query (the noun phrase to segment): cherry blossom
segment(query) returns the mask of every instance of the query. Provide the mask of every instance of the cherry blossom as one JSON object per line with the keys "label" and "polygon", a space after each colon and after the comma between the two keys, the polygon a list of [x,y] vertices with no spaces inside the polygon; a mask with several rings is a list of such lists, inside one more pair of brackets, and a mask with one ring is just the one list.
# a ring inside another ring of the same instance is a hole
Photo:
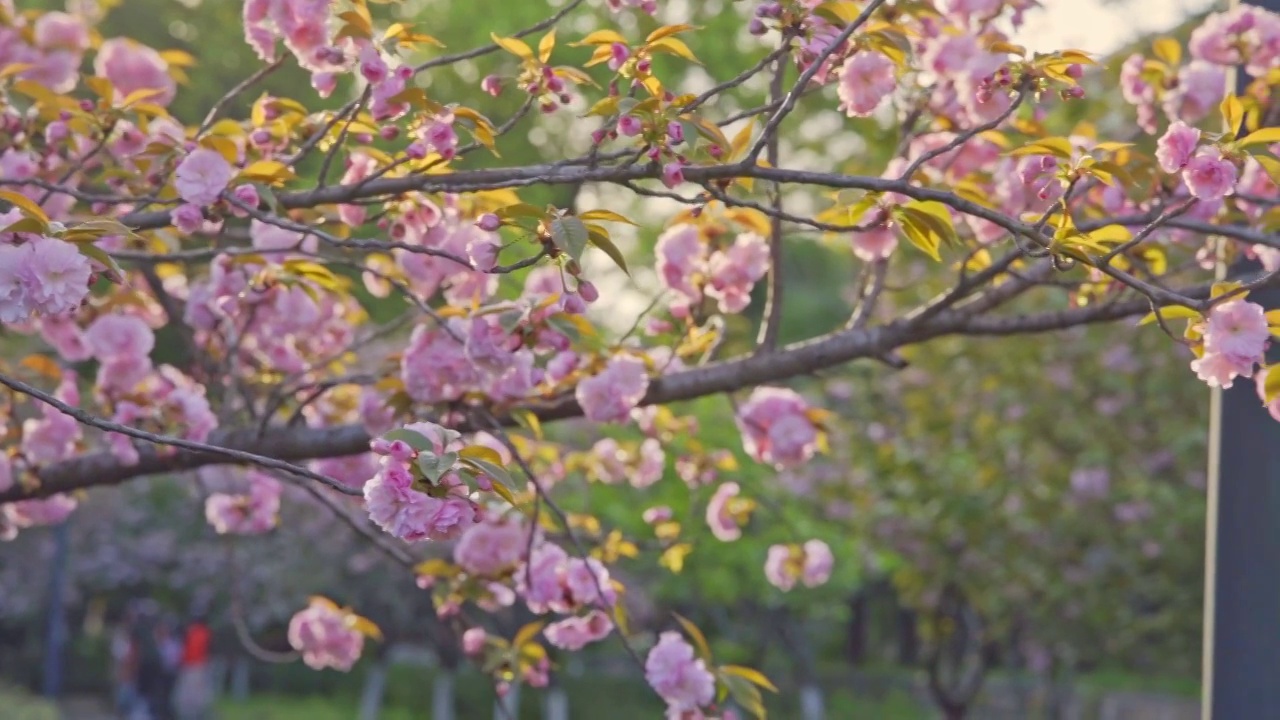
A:
{"label": "cherry blossom", "polygon": [[294,615],[288,625],[288,637],[290,645],[301,653],[303,661],[310,667],[317,670],[328,668],[346,672],[352,668],[363,650],[364,636],[347,624],[347,616],[331,603],[322,599],[313,599],[307,607]]}

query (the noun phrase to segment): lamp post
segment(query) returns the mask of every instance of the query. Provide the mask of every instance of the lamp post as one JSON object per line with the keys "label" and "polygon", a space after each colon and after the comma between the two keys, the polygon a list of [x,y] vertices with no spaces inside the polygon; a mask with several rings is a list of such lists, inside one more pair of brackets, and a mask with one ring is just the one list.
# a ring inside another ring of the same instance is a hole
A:
{"label": "lamp post", "polygon": [[[1202,719],[1209,720],[1280,718],[1280,426],[1263,407],[1252,381],[1239,379],[1229,390],[1213,390],[1211,401],[1206,538],[1204,632],[1202,675]],[[1219,263],[1219,276],[1231,279],[1255,277],[1263,268],[1255,261],[1243,260],[1227,268]],[[1280,287],[1252,291],[1248,298],[1268,310],[1280,308]],[[1280,0],[1250,0],[1246,3],[1272,11],[1280,11]],[[1242,90],[1248,78],[1238,69],[1236,86]],[[1267,362],[1280,361],[1280,348],[1273,347]]]}

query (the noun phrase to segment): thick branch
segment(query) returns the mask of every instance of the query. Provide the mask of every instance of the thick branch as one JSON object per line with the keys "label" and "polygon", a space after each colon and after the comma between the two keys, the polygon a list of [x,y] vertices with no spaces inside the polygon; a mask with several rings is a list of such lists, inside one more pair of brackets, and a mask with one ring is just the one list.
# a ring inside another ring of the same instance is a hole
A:
{"label": "thick branch", "polygon": [[[881,357],[900,347],[951,334],[998,335],[1047,332],[1085,324],[1108,322],[1149,312],[1149,301],[1143,298],[1049,312],[1006,316],[977,316],[963,310],[942,311],[925,322],[905,320],[880,327],[845,330],[784,347],[772,353],[742,357],[714,363],[655,379],[641,404],[647,405],[672,403],[782,381],[861,359]],[[163,457],[147,447],[137,465],[125,466],[108,453],[99,453],[59,463],[40,471],[41,486],[28,488],[17,485],[0,494],[0,503],[42,497],[83,488],[118,484],[135,477],[228,463],[226,454],[182,451]],[[289,461],[352,455],[367,451],[371,436],[358,424],[328,428],[274,427],[261,436],[254,428],[215,432],[209,443],[237,451]],[[532,408],[543,422],[581,416],[582,410],[571,395],[559,401]],[[1196,288],[1186,293],[1186,297],[1206,297],[1208,288]],[[465,432],[476,428],[457,427]]]}

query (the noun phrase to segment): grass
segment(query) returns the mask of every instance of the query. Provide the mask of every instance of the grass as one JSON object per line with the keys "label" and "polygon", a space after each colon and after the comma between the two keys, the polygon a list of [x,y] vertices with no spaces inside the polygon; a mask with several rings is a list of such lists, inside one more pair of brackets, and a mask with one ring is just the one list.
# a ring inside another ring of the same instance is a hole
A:
{"label": "grass", "polygon": [[60,720],[59,713],[54,705],[40,698],[35,697],[24,691],[7,686],[0,686],[0,705],[3,709],[3,717],[7,720]]}

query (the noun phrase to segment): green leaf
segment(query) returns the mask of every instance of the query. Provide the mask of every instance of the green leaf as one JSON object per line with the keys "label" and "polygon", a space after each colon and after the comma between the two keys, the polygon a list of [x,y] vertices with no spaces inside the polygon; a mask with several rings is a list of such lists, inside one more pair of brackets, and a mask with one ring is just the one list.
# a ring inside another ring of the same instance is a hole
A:
{"label": "green leaf", "polygon": [[589,231],[589,242],[607,254],[623,272],[630,276],[630,273],[626,263],[625,257],[620,250],[612,241],[610,237],[594,228]]}
{"label": "green leaf", "polygon": [[530,204],[524,203],[517,203],[499,209],[494,213],[503,219],[507,219],[517,217],[526,217],[540,219],[546,216],[546,211]]}
{"label": "green leaf", "polygon": [[99,247],[89,242],[74,243],[78,251],[83,255],[101,264],[107,268],[108,274],[111,279],[118,282],[123,281],[124,273],[122,269],[111,256]]}
{"label": "green leaf", "polygon": [[758,688],[746,679],[735,675],[721,673],[720,679],[728,689],[729,696],[747,711],[760,720],[766,720],[767,712],[764,706],[762,696]]}
{"label": "green leaf", "polygon": [[712,656],[710,649],[706,639],[702,632],[690,621],[678,613],[672,613],[675,618],[681,625],[685,631],[692,639],[698,651],[700,657],[710,665]]}
{"label": "green leaf", "polygon": [[760,687],[767,689],[776,694],[778,690],[765,675],[754,669],[746,667],[734,665],[725,665],[720,668],[721,671],[727,674],[741,677]]}
{"label": "green leaf", "polygon": [[589,241],[589,233],[584,223],[579,218],[570,216],[555,219],[551,222],[550,228],[552,239],[555,245],[570,256],[574,261],[579,261]]}
{"label": "green leaf", "polygon": [[509,488],[504,484],[495,480],[492,484],[493,486],[493,491],[514,507],[516,504],[514,496]]}
{"label": "green leaf", "polygon": [[517,424],[531,432],[535,438],[542,441],[543,433],[540,421],[537,415],[532,411],[525,409],[519,409],[511,412],[511,417],[515,420]]}
{"label": "green leaf", "polygon": [[421,452],[417,459],[417,466],[431,482],[438,482],[441,477],[452,469],[457,462],[459,457],[457,452],[450,452],[438,456],[431,452]]}
{"label": "green leaf", "polygon": [[495,483],[500,482],[508,484],[512,484],[513,481],[509,473],[501,465],[479,457],[472,457],[462,456],[462,462],[475,468],[492,479]]}
{"label": "green leaf", "polygon": [[381,437],[384,439],[393,442],[397,440],[401,441],[407,444],[412,448],[420,452],[433,452],[435,446],[433,442],[423,435],[415,431],[402,428],[388,432]]}
{"label": "green leaf", "polygon": [[[1180,319],[1194,319],[1198,320],[1202,317],[1200,313],[1192,308],[1181,306],[1168,306],[1157,309],[1161,318],[1165,321]],[[1138,324],[1140,326],[1150,324],[1156,322],[1157,318],[1156,313],[1152,312],[1145,316]]]}

